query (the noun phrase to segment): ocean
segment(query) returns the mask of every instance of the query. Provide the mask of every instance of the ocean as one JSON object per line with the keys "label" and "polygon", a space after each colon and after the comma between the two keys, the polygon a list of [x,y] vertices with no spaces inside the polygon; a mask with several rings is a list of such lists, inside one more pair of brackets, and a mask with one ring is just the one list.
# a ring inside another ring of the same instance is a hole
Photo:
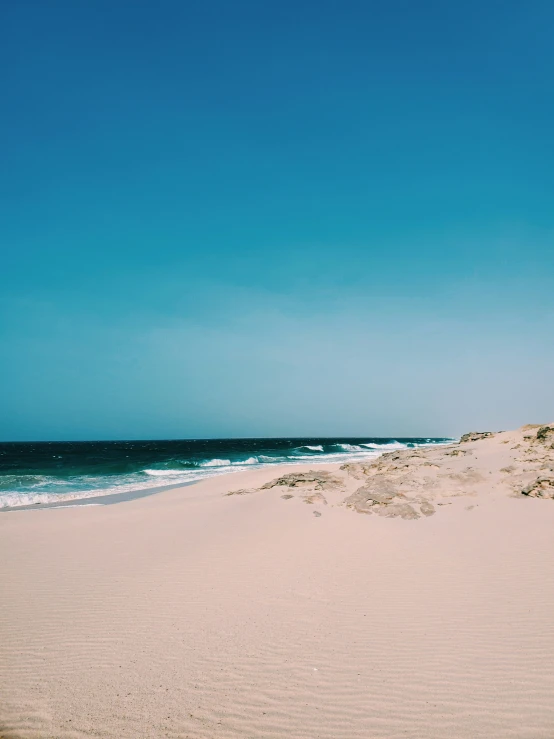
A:
{"label": "ocean", "polygon": [[63,502],[120,493],[142,492],[192,482],[225,473],[280,464],[336,462],[343,463],[370,459],[390,450],[449,443],[453,440],[445,438],[341,438],[214,439],[150,441],[34,442],[0,442],[0,508],[36,504]]}

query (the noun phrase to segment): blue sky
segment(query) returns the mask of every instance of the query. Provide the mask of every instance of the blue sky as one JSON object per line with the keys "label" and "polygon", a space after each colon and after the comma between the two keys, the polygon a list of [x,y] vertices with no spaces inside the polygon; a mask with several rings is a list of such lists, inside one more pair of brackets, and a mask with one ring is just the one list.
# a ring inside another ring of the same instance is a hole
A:
{"label": "blue sky", "polygon": [[552,94],[554,10],[552,2],[211,2],[0,2],[1,135],[0,198],[0,368],[0,437],[5,440],[285,435],[450,435],[474,428],[498,428],[554,419],[554,101]]}

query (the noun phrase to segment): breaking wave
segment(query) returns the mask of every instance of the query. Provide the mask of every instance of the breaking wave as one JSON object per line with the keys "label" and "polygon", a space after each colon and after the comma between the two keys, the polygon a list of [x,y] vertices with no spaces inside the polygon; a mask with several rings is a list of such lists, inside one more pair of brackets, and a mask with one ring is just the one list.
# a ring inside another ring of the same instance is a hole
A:
{"label": "breaking wave", "polygon": [[200,467],[216,467],[227,466],[231,464],[231,460],[227,459],[211,459],[211,460],[201,463]]}

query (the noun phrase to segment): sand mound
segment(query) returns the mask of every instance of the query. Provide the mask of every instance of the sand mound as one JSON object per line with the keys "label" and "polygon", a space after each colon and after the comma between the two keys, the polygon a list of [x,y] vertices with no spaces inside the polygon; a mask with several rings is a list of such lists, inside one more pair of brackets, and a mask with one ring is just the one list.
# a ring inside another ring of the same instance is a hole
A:
{"label": "sand mound", "polygon": [[349,463],[332,473],[324,470],[312,470],[285,474],[258,487],[231,491],[226,495],[244,495],[285,488],[287,492],[281,498],[288,500],[296,496],[308,503],[342,505],[359,513],[416,520],[433,515],[437,510],[436,506],[447,505],[453,499],[467,496],[471,498],[482,496],[494,498],[516,495],[547,498],[553,497],[551,479],[554,475],[554,424],[543,426],[526,426],[514,432],[472,432],[464,435],[459,443],[445,446],[402,450],[385,453],[373,462]]}

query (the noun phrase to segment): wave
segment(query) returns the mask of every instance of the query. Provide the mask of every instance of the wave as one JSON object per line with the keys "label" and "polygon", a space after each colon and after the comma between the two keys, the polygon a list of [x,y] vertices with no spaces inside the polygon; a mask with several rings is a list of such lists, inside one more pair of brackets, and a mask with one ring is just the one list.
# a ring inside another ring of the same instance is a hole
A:
{"label": "wave", "polygon": [[[17,507],[31,505],[45,504],[55,502],[60,502],[68,500],[76,500],[82,497],[90,497],[94,494],[90,491],[80,496],[76,494],[72,494],[24,493],[8,493],[0,495],[0,508]],[[106,494],[104,491],[102,494]]]}
{"label": "wave", "polygon": [[305,445],[298,448],[303,449],[307,449],[313,451],[323,452],[323,446],[321,445]]}
{"label": "wave", "polygon": [[158,476],[162,477],[169,476],[175,476],[190,475],[191,470],[181,469],[146,469],[142,471],[147,475],[154,476]]}
{"label": "wave", "polygon": [[377,450],[387,450],[404,449],[409,448],[407,444],[400,443],[400,442],[393,441],[381,444],[369,443],[361,443],[360,447]]}
{"label": "wave", "polygon": [[28,474],[12,475],[11,474],[0,476],[0,489],[10,490],[14,488],[19,488],[23,487],[28,488],[32,488],[39,487],[48,481],[49,477],[42,475],[26,475]]}
{"label": "wave", "polygon": [[235,465],[249,465],[258,464],[258,458],[256,457],[249,457],[248,459],[240,461],[236,461],[231,464]]}
{"label": "wave", "polygon": [[258,455],[259,463],[265,463],[269,464],[279,462],[283,462],[287,461],[290,457],[282,456],[276,456]]}
{"label": "wave", "polygon": [[210,467],[231,466],[231,460],[227,459],[219,459],[215,458],[200,464],[201,467]]}

